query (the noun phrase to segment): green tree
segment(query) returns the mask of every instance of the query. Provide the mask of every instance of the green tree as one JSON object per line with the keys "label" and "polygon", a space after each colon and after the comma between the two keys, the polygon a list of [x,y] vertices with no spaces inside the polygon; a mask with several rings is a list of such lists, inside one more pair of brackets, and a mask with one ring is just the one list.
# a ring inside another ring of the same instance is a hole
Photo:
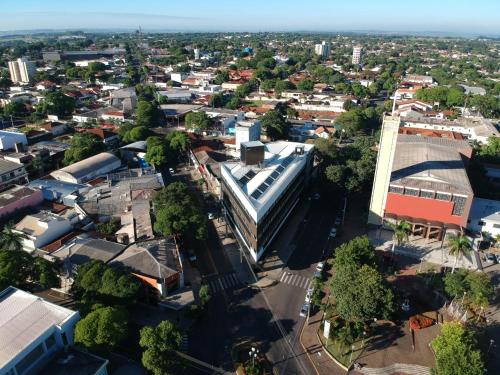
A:
{"label": "green tree", "polygon": [[464,293],[468,291],[468,287],[466,282],[466,278],[468,273],[466,269],[460,269],[454,273],[447,273],[443,279],[444,283],[444,289],[447,295],[451,297],[461,297]]}
{"label": "green tree", "polygon": [[31,278],[45,288],[56,288],[60,287],[60,280],[58,274],[59,262],[52,262],[40,257],[35,257],[33,264],[33,270]]}
{"label": "green tree", "polygon": [[483,375],[485,372],[485,366],[474,335],[458,322],[447,322],[442,325],[441,335],[437,337],[431,342],[431,346],[435,354],[436,362],[436,367],[430,371],[434,375],[454,375],[458,374],[465,375]]}
{"label": "green tree", "polygon": [[110,305],[126,305],[135,302],[139,292],[141,285],[139,281],[128,273],[120,269],[114,269],[100,261],[96,260],[92,260],[78,267],[78,272],[72,287],[73,292],[77,300],[84,304],[100,302]]}
{"label": "green tree", "polygon": [[8,103],[4,106],[3,111],[4,115],[7,116],[20,117],[24,116],[29,113],[28,112],[25,103],[16,101],[14,102]]}
{"label": "green tree", "polygon": [[283,115],[273,109],[265,114],[260,118],[261,123],[267,135],[271,140],[286,139],[288,132],[289,128],[288,124]]}
{"label": "green tree", "polygon": [[376,264],[375,250],[373,246],[370,242],[367,236],[359,236],[339,246],[335,251],[334,267],[340,269],[352,265],[359,267],[363,265],[366,265],[374,267]]}
{"label": "green tree", "polygon": [[47,93],[41,102],[37,106],[35,111],[39,114],[45,114],[61,116],[69,116],[73,113],[75,106],[75,101],[72,97],[65,95],[61,90],[58,90]]}
{"label": "green tree", "polygon": [[408,242],[410,233],[412,228],[410,223],[404,220],[400,220],[397,224],[390,224],[391,227],[393,231],[393,237],[392,252],[394,253],[396,245],[397,246],[401,246],[403,243]]}
{"label": "green tree", "polygon": [[367,265],[363,265],[359,268],[355,265],[351,263],[337,269],[331,281],[331,292],[335,296],[336,308],[341,318],[350,322],[365,322],[377,317],[388,319],[394,308],[394,296],[392,291],[387,285],[382,275],[374,268]]}
{"label": "green tree", "polygon": [[168,142],[171,148],[177,152],[186,152],[189,148],[191,144],[191,141],[189,137],[186,133],[178,131],[173,131],[175,132],[168,133],[166,137],[167,142]]}
{"label": "green tree", "polygon": [[464,235],[459,235],[457,236],[451,235],[448,240],[447,244],[448,248],[448,251],[451,256],[455,256],[455,261],[452,269],[452,273],[454,272],[459,258],[465,256],[469,255],[472,250],[472,247],[468,238]]}
{"label": "green tree", "polygon": [[500,137],[495,137],[493,136],[488,138],[488,143],[480,147],[479,154],[480,158],[486,162],[496,163],[500,163]]}
{"label": "green tree", "polygon": [[204,112],[191,112],[187,114],[185,118],[185,122],[186,128],[190,129],[201,130],[205,130],[209,128],[211,124],[211,120],[209,116]]}
{"label": "green tree", "polygon": [[297,89],[303,91],[312,91],[314,87],[314,82],[310,79],[307,78],[297,83]]}
{"label": "green tree", "polygon": [[96,135],[88,133],[76,133],[73,137],[70,142],[71,147],[65,151],[63,162],[65,165],[69,165],[97,154],[104,150],[104,145],[100,139]]}
{"label": "green tree", "polygon": [[135,112],[136,120],[135,122],[136,126],[153,127],[159,125],[160,115],[161,115],[159,110],[155,103],[153,103],[143,100],[139,100]]}
{"label": "green tree", "polygon": [[176,235],[180,234],[187,235],[191,235],[195,238],[200,240],[206,238],[207,234],[207,225],[205,216],[194,198],[188,189],[186,185],[180,182],[175,182],[162,189],[155,197],[156,220],[154,226],[155,231],[165,236]]}
{"label": "green tree", "polygon": [[0,291],[11,285],[15,287],[24,287],[27,283],[28,278],[31,276],[33,259],[27,252],[14,250],[0,250]]}
{"label": "green tree", "polygon": [[490,277],[486,273],[475,271],[469,271],[465,279],[466,284],[468,289],[468,295],[471,302],[473,306],[478,307],[487,307],[489,298],[493,295],[493,288],[492,283]]}
{"label": "green tree", "polygon": [[18,250],[18,251],[23,249],[23,244],[21,235],[13,231],[14,227],[13,223],[10,222],[5,225],[0,235],[0,248],[4,250]]}
{"label": "green tree", "polygon": [[144,126],[138,126],[126,127],[124,126],[120,128],[120,133],[122,142],[127,143],[135,142],[137,141],[146,140],[151,133],[148,127]]}
{"label": "green tree", "polygon": [[144,350],[142,357],[142,362],[143,366],[155,375],[170,375],[179,374],[183,369],[182,363],[175,353],[179,348],[182,338],[181,332],[174,324],[169,321],[163,321],[156,327],[145,327],[140,330],[140,339],[139,344]]}
{"label": "green tree", "polygon": [[75,329],[75,342],[81,344],[87,348],[93,350],[109,351],[115,349],[127,336],[127,325],[128,313],[124,308],[110,307],[102,307],[91,312],[84,318],[77,323]]}
{"label": "green tree", "polygon": [[218,71],[214,80],[215,84],[221,85],[223,83],[229,80],[229,75],[227,71],[228,70],[222,70]]}
{"label": "green tree", "polygon": [[207,284],[204,284],[200,287],[199,292],[199,297],[202,308],[203,307],[207,305],[211,298],[210,290]]}
{"label": "green tree", "polygon": [[106,222],[101,222],[97,224],[96,225],[96,231],[101,234],[104,235],[110,236],[115,234],[115,232],[119,229],[121,225],[119,220],[115,218],[114,218]]}

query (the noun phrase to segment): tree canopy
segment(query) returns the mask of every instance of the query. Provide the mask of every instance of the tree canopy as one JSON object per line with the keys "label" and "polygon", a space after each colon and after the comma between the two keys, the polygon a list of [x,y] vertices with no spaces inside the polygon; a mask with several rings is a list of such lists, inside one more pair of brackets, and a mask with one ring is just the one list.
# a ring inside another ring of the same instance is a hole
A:
{"label": "tree canopy", "polygon": [[58,90],[47,93],[41,102],[37,105],[36,112],[39,114],[45,114],[61,116],[68,116],[72,114],[74,110],[75,106],[75,101],[72,97],[65,95],[62,91]]}
{"label": "tree canopy", "polygon": [[77,300],[84,304],[104,303],[108,305],[124,305],[129,304],[135,301],[138,295],[141,286],[140,282],[128,273],[119,269],[112,268],[101,261],[96,260],[92,260],[78,267],[78,272],[72,287],[73,292]]}
{"label": "tree canopy", "polygon": [[138,100],[135,112],[136,120],[135,122],[136,126],[149,128],[150,127],[158,126],[161,116],[161,114],[156,104],[156,103],[143,100]]}
{"label": "tree canopy", "polygon": [[445,322],[442,327],[441,335],[437,337],[431,342],[431,346],[435,354],[436,362],[436,367],[431,370],[432,375],[454,375],[458,374],[465,375],[483,375],[485,372],[485,366],[475,338],[472,332],[467,330],[467,328],[458,322]]}
{"label": "tree canopy", "polygon": [[207,225],[205,216],[195,199],[184,183],[180,182],[174,182],[165,187],[156,195],[154,200],[156,213],[156,220],[154,226],[155,231],[165,236],[176,235],[180,234],[193,236],[197,239],[204,239],[207,235]]}
{"label": "tree canopy", "polygon": [[191,112],[187,114],[185,118],[185,122],[186,128],[190,129],[201,130],[205,130],[209,128],[211,124],[211,120],[209,116],[204,112],[199,111],[201,112]]}
{"label": "tree canopy", "polygon": [[119,307],[100,307],[91,312],[76,324],[75,331],[75,342],[79,343],[92,350],[111,350],[117,347],[119,343],[123,341],[127,336],[127,324],[128,314],[125,308]]}
{"label": "tree canopy", "polygon": [[453,273],[447,273],[444,278],[444,288],[448,296],[456,298],[462,298],[466,292],[467,300],[471,302],[476,307],[487,307],[489,298],[492,296],[493,292],[491,281],[488,275],[482,272],[472,271],[464,269],[460,269]]}
{"label": "tree canopy", "polygon": [[263,128],[267,135],[271,140],[286,139],[288,133],[289,127],[287,122],[285,118],[282,114],[275,110],[271,110],[262,116],[260,119]]}
{"label": "tree canopy", "polygon": [[65,151],[64,156],[63,163],[66,165],[70,165],[74,163],[92,156],[96,155],[104,150],[104,145],[100,139],[100,138],[93,134],[87,133],[76,133],[73,137],[70,142],[71,147]]}
{"label": "tree canopy", "polygon": [[170,375],[179,374],[182,369],[182,363],[174,351],[179,349],[182,338],[181,332],[174,324],[169,321],[163,321],[156,327],[152,327],[148,326],[141,329],[140,334],[140,339],[139,344],[144,350],[142,357],[142,363],[146,369],[150,371],[155,375]]}

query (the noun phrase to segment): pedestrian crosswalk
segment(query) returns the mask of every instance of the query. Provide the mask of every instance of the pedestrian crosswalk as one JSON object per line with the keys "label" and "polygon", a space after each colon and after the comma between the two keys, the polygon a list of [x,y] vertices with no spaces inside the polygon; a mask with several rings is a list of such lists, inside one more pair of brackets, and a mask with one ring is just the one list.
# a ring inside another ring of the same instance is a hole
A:
{"label": "pedestrian crosswalk", "polygon": [[234,289],[242,284],[237,277],[235,273],[230,273],[232,274],[220,275],[207,281],[211,291],[213,295],[214,294],[222,292],[223,290]]}
{"label": "pedestrian crosswalk", "polygon": [[292,286],[301,288],[306,290],[310,287],[312,282],[310,278],[298,274],[294,274],[289,272],[283,272],[280,278],[280,282],[283,283],[288,284]]}

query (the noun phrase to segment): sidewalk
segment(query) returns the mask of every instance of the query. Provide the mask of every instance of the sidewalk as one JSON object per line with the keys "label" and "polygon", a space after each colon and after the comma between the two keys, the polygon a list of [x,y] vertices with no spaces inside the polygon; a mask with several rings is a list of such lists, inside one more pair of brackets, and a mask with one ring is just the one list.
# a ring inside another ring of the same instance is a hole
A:
{"label": "sidewalk", "polygon": [[308,357],[313,364],[316,370],[318,375],[341,375],[346,374],[346,371],[336,364],[329,356],[322,347],[317,335],[322,321],[322,312],[320,311],[314,315],[309,317],[309,323],[305,322],[301,336],[301,343]]}

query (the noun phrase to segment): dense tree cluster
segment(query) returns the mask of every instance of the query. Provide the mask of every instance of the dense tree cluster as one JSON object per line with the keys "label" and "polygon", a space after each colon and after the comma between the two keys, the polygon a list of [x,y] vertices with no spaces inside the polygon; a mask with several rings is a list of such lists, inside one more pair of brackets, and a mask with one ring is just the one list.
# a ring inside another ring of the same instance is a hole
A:
{"label": "dense tree cluster", "polygon": [[96,155],[104,150],[104,145],[100,139],[100,138],[93,134],[89,133],[76,133],[72,138],[70,142],[71,147],[65,151],[64,156],[63,163],[66,165],[70,165],[74,163],[92,156]]}
{"label": "dense tree cluster", "polygon": [[384,278],[377,269],[375,261],[374,250],[367,237],[358,237],[336,248],[334,263],[335,273],[331,280],[331,291],[335,301],[335,308],[341,318],[349,322],[357,322],[362,323],[378,317],[389,318],[394,308],[394,295]]}
{"label": "dense tree cluster", "polygon": [[154,225],[154,230],[164,236],[181,235],[192,237],[200,240],[206,238],[207,234],[207,222],[204,214],[195,198],[186,185],[180,182],[174,182],[161,190],[155,197],[154,201],[156,214],[155,212],[156,219]]}

